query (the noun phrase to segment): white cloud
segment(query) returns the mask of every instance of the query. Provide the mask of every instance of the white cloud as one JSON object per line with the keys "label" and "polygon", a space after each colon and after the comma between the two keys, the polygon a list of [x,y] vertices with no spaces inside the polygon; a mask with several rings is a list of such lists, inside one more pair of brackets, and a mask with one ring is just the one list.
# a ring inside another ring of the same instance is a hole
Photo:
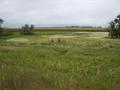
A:
{"label": "white cloud", "polygon": [[104,26],[108,24],[108,22],[114,18],[117,14],[120,14],[120,0],[0,0],[0,18],[3,18],[6,22],[5,21],[5,26],[9,26],[13,27],[20,26],[26,23],[33,24],[34,24],[37,26],[48,26],[53,25],[51,26],[62,25],[92,25],[96,26],[95,25],[99,26],[100,25]]}

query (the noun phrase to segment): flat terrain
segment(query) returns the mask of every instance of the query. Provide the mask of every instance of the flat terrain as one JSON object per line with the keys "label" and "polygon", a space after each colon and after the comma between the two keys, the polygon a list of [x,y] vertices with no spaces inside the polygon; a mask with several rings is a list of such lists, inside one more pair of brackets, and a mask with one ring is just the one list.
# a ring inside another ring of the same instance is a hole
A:
{"label": "flat terrain", "polygon": [[120,90],[120,39],[109,39],[108,37],[108,33],[106,32],[57,32],[59,31],[49,32],[51,31],[44,32],[40,31],[42,32],[37,32],[33,35],[29,36],[20,35],[17,33],[11,36],[1,36],[0,39],[0,90]]}

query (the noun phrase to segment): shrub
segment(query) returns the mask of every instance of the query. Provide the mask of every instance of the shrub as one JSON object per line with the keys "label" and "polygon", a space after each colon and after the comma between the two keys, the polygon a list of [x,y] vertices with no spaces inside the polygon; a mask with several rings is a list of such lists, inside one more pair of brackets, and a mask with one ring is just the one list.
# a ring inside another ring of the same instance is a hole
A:
{"label": "shrub", "polygon": [[115,20],[111,21],[110,24],[110,29],[109,34],[111,37],[112,38],[120,38],[120,15],[118,15],[116,19],[115,17]]}
{"label": "shrub", "polygon": [[32,35],[33,34],[34,26],[34,25],[29,26],[28,24],[25,24],[25,26],[23,26],[21,30],[21,34],[28,35]]}
{"label": "shrub", "polygon": [[3,33],[4,29],[2,27],[2,23],[3,25],[4,21],[3,19],[0,19],[0,34]]}
{"label": "shrub", "polygon": [[1,35],[4,31],[4,28],[1,28],[0,26],[0,33]]}

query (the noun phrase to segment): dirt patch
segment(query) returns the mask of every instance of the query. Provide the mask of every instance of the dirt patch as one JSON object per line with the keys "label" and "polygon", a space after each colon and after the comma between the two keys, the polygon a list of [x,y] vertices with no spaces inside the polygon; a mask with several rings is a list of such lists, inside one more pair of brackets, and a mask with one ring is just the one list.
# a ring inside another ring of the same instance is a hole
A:
{"label": "dirt patch", "polygon": [[14,38],[6,40],[8,42],[18,42],[22,43],[29,42],[29,40],[24,38]]}
{"label": "dirt patch", "polygon": [[[103,38],[108,37],[108,32],[78,32],[74,33],[78,35],[77,36],[81,37],[85,37],[92,38],[99,39]],[[87,36],[86,37],[86,35],[87,35]]]}
{"label": "dirt patch", "polygon": [[73,38],[78,36],[70,36],[58,35],[53,35],[48,38]]}
{"label": "dirt patch", "polygon": [[75,36],[69,35],[71,36],[63,35],[50,35],[46,36],[41,36],[44,38],[54,39],[61,38],[74,38],[79,36]]}

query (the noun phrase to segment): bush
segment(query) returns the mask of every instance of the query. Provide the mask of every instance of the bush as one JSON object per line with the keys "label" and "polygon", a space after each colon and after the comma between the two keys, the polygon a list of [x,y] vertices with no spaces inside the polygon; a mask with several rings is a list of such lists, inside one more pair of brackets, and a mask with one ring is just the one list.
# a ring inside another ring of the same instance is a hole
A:
{"label": "bush", "polygon": [[0,33],[1,35],[4,31],[4,28],[1,28],[0,26]]}
{"label": "bush", "polygon": [[4,21],[3,19],[0,19],[0,34],[2,34],[4,30],[2,27],[2,25]]}
{"label": "bush", "polygon": [[109,34],[111,37],[112,38],[120,38],[120,15],[118,15],[116,19],[110,22],[110,29]]}
{"label": "bush", "polygon": [[23,26],[20,33],[24,35],[32,35],[33,33],[34,25],[29,26],[28,24],[25,24],[25,26]]}

